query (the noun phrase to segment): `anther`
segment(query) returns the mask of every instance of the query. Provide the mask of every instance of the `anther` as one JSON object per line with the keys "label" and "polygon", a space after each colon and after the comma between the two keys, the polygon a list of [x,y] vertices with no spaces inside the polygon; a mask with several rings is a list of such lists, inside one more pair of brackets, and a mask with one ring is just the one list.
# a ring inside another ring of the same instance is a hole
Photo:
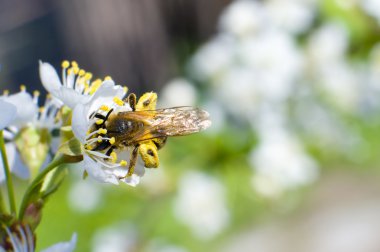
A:
{"label": "anther", "polygon": [[8,96],[9,94],[9,90],[4,90],[3,93],[4,96]]}
{"label": "anther", "polygon": [[119,106],[123,106],[124,104],[124,103],[120,98],[116,97],[113,98],[114,103],[118,105]]}
{"label": "anther", "polygon": [[39,112],[42,113],[44,112],[45,108],[46,107],[41,106],[43,107],[39,107]]}
{"label": "anther", "polygon": [[82,77],[83,76],[84,76],[86,72],[84,71],[86,70],[80,69],[78,75]]}
{"label": "anther", "polygon": [[71,63],[74,68],[78,68],[78,63],[76,61],[72,61]]}
{"label": "anther", "polygon": [[98,130],[99,134],[106,134],[107,133],[107,129],[101,128]]}
{"label": "anther", "polygon": [[65,60],[64,60],[61,65],[63,69],[64,68],[65,69],[69,67],[70,65],[69,61]]}
{"label": "anther", "polygon": [[111,152],[110,156],[113,163],[114,161],[114,164],[117,160],[117,156],[116,152],[112,151],[114,152]]}
{"label": "anther", "polygon": [[84,75],[84,77],[86,80],[90,80],[92,77],[92,73],[88,72]]}
{"label": "anther", "polygon": [[40,94],[41,93],[37,90],[36,90],[33,92],[33,96],[38,97]]}
{"label": "anther", "polygon": [[128,91],[128,87],[124,86],[123,89],[124,93],[127,93]]}
{"label": "anther", "polygon": [[128,161],[122,160],[120,162],[121,167],[122,166],[127,166],[128,163],[126,162]]}
{"label": "anther", "polygon": [[106,80],[104,81],[111,80],[113,79],[109,76],[107,76],[103,79]]}
{"label": "anther", "polygon": [[96,119],[96,124],[99,125],[103,124],[104,122],[104,120],[102,119],[98,119],[97,121]]}
{"label": "anther", "polygon": [[97,137],[97,142],[101,143],[103,140],[104,139],[100,136]]}
{"label": "anther", "polygon": [[109,142],[111,145],[115,144],[115,140],[116,142],[115,137],[111,137],[113,138],[110,138]]}
{"label": "anther", "polygon": [[22,92],[26,91],[26,86],[23,84],[21,84],[20,87],[20,89]]}
{"label": "anther", "polygon": [[104,105],[102,105],[102,107],[101,105],[99,109],[105,111],[109,111],[110,109],[108,106]]}

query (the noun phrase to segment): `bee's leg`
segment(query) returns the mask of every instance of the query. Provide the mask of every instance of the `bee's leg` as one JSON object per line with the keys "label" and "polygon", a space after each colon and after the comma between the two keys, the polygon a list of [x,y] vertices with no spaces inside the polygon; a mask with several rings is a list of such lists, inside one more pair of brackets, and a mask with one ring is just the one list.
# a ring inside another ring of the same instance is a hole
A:
{"label": "bee's leg", "polygon": [[130,161],[129,165],[128,170],[127,176],[131,176],[134,172],[135,166],[137,162],[139,146],[137,146],[139,145],[135,146],[131,154]]}
{"label": "bee's leg", "polygon": [[127,177],[131,176],[134,172],[135,166],[137,162],[138,154],[139,145],[136,145],[131,153],[130,160],[128,168],[128,173],[124,176],[119,177],[119,179],[125,179]]}
{"label": "bee's leg", "polygon": [[92,151],[99,151],[104,150],[110,146],[111,146],[111,143],[107,140],[103,140],[102,142],[98,144],[95,148],[92,149]]}
{"label": "bee's leg", "polygon": [[106,150],[108,151],[105,153],[105,155],[110,156],[113,151],[116,147],[114,146],[112,146],[108,149],[110,150]]}
{"label": "bee's leg", "polygon": [[130,93],[126,99],[126,101],[130,106],[133,112],[134,111],[136,110],[136,103],[137,99],[135,94],[134,93]]}

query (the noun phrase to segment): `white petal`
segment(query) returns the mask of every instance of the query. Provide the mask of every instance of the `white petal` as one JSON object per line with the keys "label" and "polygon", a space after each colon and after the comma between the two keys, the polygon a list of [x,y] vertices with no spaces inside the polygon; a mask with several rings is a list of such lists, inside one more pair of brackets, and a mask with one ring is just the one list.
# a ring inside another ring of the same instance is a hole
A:
{"label": "white petal", "polygon": [[20,92],[9,96],[3,97],[2,98],[3,100],[12,104],[16,107],[17,111],[16,116],[13,122],[12,121],[12,125],[17,126],[24,126],[28,123],[32,122],[34,119],[38,111],[38,109],[37,105],[33,102],[33,98],[32,97],[29,93],[22,91]]}
{"label": "white petal", "polygon": [[118,184],[118,180],[115,175],[111,173],[107,173],[103,168],[101,164],[96,162],[86,155],[84,155],[83,165],[85,170],[87,171],[90,176],[100,182],[107,183]]}
{"label": "white petal", "polygon": [[59,89],[62,85],[61,81],[56,71],[53,66],[48,63],[45,63],[41,61],[39,61],[39,72],[41,81],[46,90],[51,93],[55,93],[53,92]]}
{"label": "white petal", "polygon": [[77,235],[75,232],[72,236],[71,240],[68,242],[64,242],[58,243],[48,248],[41,251],[42,252],[70,252],[74,251],[77,241]]}
{"label": "white petal", "polygon": [[0,130],[8,126],[15,117],[16,115],[16,108],[13,104],[0,100],[0,106],[1,110],[0,117]]}
{"label": "white petal", "polygon": [[103,83],[99,88],[94,94],[89,102],[90,108],[89,106],[89,111],[93,112],[94,111],[98,109],[101,105],[112,103],[114,97],[118,97],[118,98],[122,99],[124,95],[124,91],[123,87],[114,84],[114,82],[110,80],[108,80],[103,82]]}
{"label": "white petal", "polygon": [[90,96],[84,95],[81,94],[70,88],[64,87],[63,86],[57,91],[59,92],[52,93],[53,95],[59,99],[66,105],[72,109],[77,105],[86,103],[90,100]]}
{"label": "white petal", "polygon": [[121,181],[129,185],[134,187],[139,184],[140,180],[140,176],[136,175],[137,174],[131,174],[133,175],[124,179],[120,180]]}
{"label": "white petal", "polygon": [[79,104],[74,108],[72,116],[72,129],[75,136],[77,138],[83,143],[85,142],[86,138],[86,133],[88,129],[88,115],[87,106],[83,105],[84,104]]}

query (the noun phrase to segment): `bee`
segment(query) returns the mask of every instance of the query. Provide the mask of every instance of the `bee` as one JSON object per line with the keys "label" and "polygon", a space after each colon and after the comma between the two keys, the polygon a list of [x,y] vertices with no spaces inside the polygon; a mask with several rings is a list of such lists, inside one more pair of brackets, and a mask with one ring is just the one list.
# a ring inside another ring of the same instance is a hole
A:
{"label": "bee", "polygon": [[159,165],[158,150],[164,146],[168,137],[178,136],[182,136],[198,132],[209,127],[212,123],[209,119],[209,114],[205,111],[197,108],[189,107],[176,107],[161,109],[156,109],[157,97],[157,93],[146,93],[137,101],[136,95],[132,93],[125,100],[131,108],[132,111],[114,112],[111,109],[106,116],[95,114],[105,122],[98,127],[104,127],[106,130],[107,138],[111,138],[115,141],[104,141],[92,149],[98,151],[107,149],[106,155],[108,156],[116,149],[132,148],[127,176],[119,178],[121,179],[132,175],[139,155],[143,161],[146,168],[157,168]]}

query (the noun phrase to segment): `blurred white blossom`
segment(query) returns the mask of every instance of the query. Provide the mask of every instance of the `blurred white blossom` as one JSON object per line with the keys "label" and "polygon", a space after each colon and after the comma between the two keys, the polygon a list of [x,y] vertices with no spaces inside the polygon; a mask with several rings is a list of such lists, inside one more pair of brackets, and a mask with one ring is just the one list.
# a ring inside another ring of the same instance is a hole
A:
{"label": "blurred white blossom", "polygon": [[97,230],[92,240],[92,250],[90,250],[94,252],[127,251],[136,251],[138,244],[138,239],[137,234],[134,230],[133,227],[128,224],[123,223],[116,225]]}
{"label": "blurred white blossom", "polygon": [[178,192],[174,202],[174,212],[179,221],[180,221],[188,226],[196,237],[207,240],[212,238],[221,232],[226,228],[229,222],[229,214],[226,203],[223,185],[215,178],[199,172],[192,171],[184,174],[180,180]]}
{"label": "blurred white blossom", "polygon": [[192,83],[190,83],[187,79],[181,78],[175,78],[165,85],[165,86],[161,93],[161,101],[160,103],[162,107],[168,107],[189,106],[194,106],[197,98],[197,94],[195,89]]}
{"label": "blurred white blossom", "polygon": [[84,181],[78,181],[71,185],[68,196],[69,205],[75,210],[79,212],[90,212],[94,210],[98,207],[101,202],[102,198],[102,188],[100,188],[98,184],[90,180]]}

